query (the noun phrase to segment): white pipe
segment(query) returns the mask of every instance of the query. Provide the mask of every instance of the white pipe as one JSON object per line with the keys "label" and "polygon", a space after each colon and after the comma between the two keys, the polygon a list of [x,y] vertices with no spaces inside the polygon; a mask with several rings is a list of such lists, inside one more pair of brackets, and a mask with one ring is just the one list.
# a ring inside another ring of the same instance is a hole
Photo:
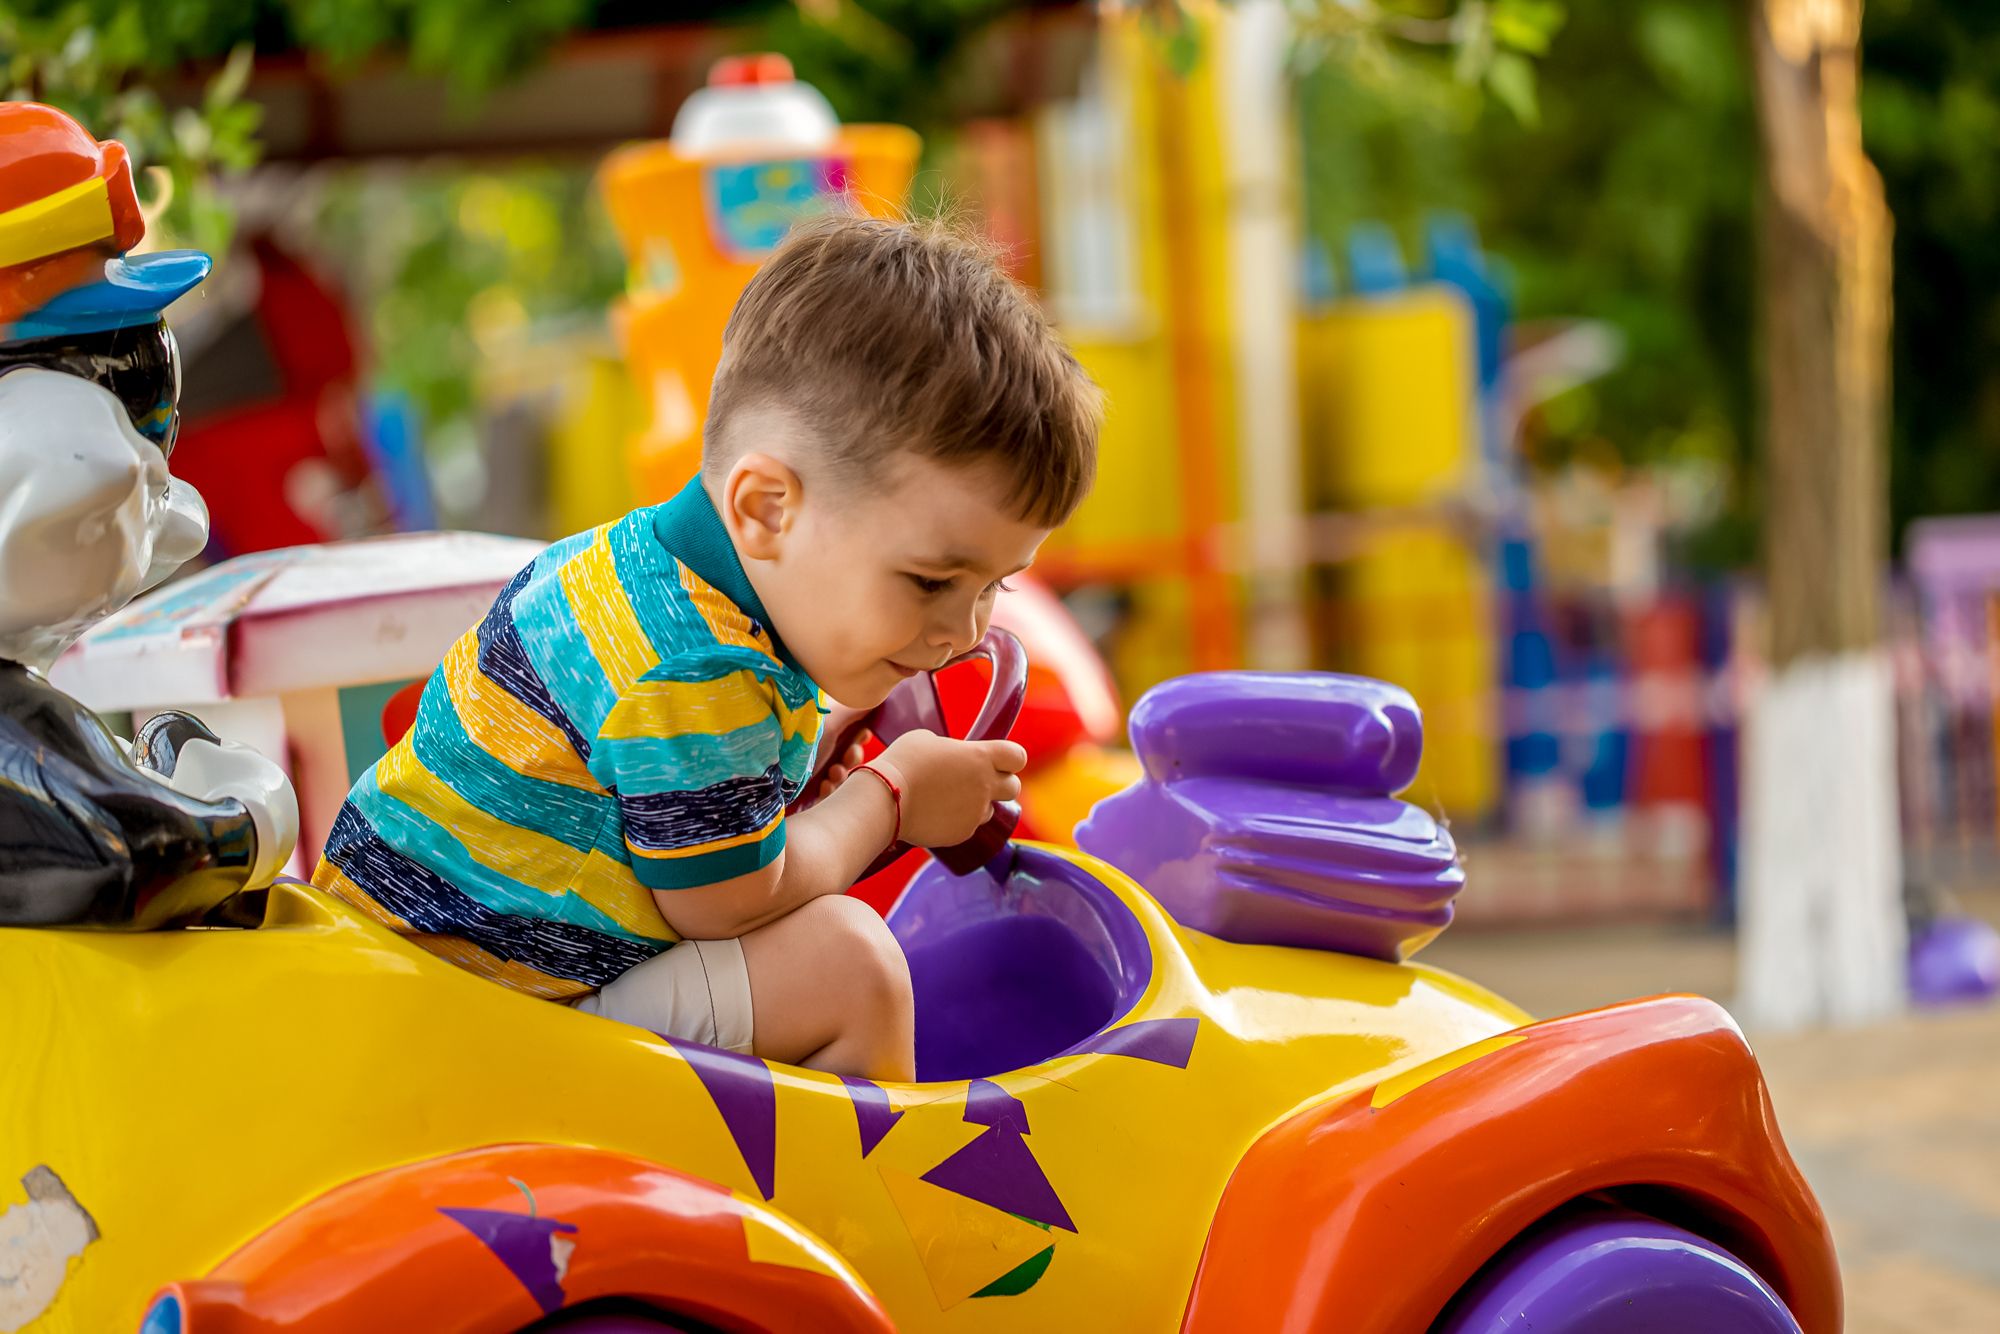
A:
{"label": "white pipe", "polygon": [[1227,222],[1228,286],[1242,530],[1248,541],[1246,585],[1248,616],[1247,648],[1250,666],[1273,669],[1303,668],[1311,650],[1301,604],[1300,571],[1304,563],[1303,484],[1299,437],[1296,344],[1297,191],[1291,168],[1295,133],[1285,61],[1290,28],[1283,0],[1245,0],[1225,13],[1218,25]]}

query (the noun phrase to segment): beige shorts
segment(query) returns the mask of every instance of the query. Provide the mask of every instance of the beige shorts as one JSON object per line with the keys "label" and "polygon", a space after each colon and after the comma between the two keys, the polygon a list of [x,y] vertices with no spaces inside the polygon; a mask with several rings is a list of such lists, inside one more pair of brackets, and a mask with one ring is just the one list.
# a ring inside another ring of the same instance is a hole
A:
{"label": "beige shorts", "polygon": [[739,939],[686,940],[624,973],[595,993],[573,1002],[577,1009],[679,1039],[741,1053],[751,1052],[753,1031],[752,999],[743,950]]}

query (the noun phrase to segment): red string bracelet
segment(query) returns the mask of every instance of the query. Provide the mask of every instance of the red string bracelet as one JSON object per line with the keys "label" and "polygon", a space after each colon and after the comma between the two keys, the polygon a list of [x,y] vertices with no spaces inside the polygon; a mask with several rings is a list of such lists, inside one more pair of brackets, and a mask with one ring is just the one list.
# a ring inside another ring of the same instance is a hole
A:
{"label": "red string bracelet", "polygon": [[885,774],[865,763],[854,768],[850,773],[868,773],[883,783],[891,796],[894,816],[894,826],[889,846],[894,846],[900,839],[902,793],[896,783]]}

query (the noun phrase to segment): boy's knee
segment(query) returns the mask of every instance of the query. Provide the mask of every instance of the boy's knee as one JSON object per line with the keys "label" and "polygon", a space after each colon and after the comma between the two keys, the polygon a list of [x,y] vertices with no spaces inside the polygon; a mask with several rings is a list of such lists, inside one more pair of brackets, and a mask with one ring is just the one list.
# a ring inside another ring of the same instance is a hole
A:
{"label": "boy's knee", "polygon": [[824,921],[828,944],[837,947],[851,969],[856,986],[882,1005],[907,1007],[911,1002],[911,984],[907,959],[883,918],[865,902],[845,895],[829,895],[813,901]]}

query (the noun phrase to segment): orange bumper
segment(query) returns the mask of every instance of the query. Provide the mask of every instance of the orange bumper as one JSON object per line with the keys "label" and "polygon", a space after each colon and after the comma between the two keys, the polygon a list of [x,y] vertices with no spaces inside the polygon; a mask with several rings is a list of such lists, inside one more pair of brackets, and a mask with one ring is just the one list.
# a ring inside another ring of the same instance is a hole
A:
{"label": "orange bumper", "polygon": [[549,1313],[601,1298],[626,1297],[686,1316],[774,1331],[890,1334],[893,1327],[875,1299],[836,1255],[779,1216],[712,1183],[620,1154],[560,1146],[509,1146],[483,1149],[395,1168],[336,1189],[294,1212],[225,1260],[207,1278],[168,1285],[155,1300],[178,1299],[186,1334],[346,1334],[353,1331],[425,1330],[481,1334],[523,1328]]}
{"label": "orange bumper", "polygon": [[1821,1211],[1781,1141],[1761,1073],[1739,1030],[1720,1006],[1695,997],[1662,997],[1550,1021],[1479,1045],[1487,1050],[1462,1064],[1449,1057],[1352,1097],[1317,1105],[1278,1125],[1255,1144],[1232,1176],[1214,1220],[1183,1323],[1184,1334],[1239,1330],[1421,1332],[1479,1267],[1530,1224],[1573,1198],[1607,1191],[1725,1245],[1760,1274],[1787,1302],[1806,1334],[1838,1334],[1842,1301],[1832,1240]]}

